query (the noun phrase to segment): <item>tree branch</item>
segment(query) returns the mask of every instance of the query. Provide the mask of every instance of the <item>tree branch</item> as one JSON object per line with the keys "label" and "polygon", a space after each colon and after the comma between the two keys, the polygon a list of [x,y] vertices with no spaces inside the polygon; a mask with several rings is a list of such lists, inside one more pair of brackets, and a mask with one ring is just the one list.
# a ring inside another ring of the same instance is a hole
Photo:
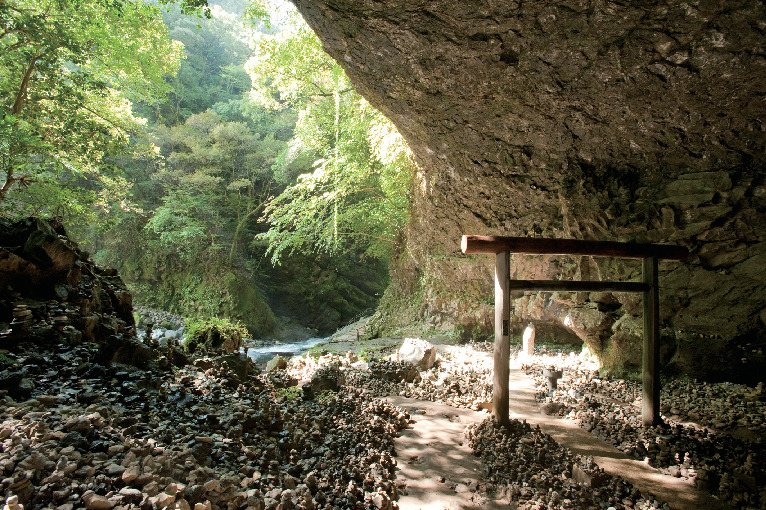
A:
{"label": "tree branch", "polygon": [[3,202],[7,193],[14,183],[20,179],[14,177],[13,167],[9,167],[6,171],[6,180],[4,184],[0,190],[0,203]]}
{"label": "tree branch", "polygon": [[12,112],[15,115],[19,115],[23,110],[30,78],[34,71],[37,60],[42,56],[38,55],[33,57],[30,61],[21,83],[18,93],[15,100]]}

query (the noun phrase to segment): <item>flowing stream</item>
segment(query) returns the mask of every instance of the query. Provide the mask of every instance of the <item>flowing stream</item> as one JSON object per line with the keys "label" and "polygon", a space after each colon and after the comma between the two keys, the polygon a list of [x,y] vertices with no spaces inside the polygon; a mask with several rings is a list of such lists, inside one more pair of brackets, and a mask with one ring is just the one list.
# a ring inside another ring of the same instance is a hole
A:
{"label": "flowing stream", "polygon": [[256,361],[261,361],[269,359],[278,354],[286,356],[291,356],[301,354],[317,344],[327,341],[329,338],[310,338],[303,341],[292,343],[281,343],[264,346],[247,348],[246,352],[249,357]]}

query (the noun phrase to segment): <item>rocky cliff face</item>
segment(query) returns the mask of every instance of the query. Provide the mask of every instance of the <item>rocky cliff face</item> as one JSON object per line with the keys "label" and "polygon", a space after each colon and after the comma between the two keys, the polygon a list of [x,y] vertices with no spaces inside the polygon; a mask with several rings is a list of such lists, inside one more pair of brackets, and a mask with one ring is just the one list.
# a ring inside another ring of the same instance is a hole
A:
{"label": "rocky cliff face", "polygon": [[[459,239],[465,233],[676,243],[688,246],[693,256],[685,263],[662,263],[660,276],[665,370],[711,378],[753,375],[764,366],[766,307],[766,186],[764,182],[766,99],[766,7],[758,0],[628,2],[567,0],[549,2],[412,0],[293,0],[301,12],[365,97],[394,121],[413,149],[419,164],[407,243],[396,265],[380,324],[391,324],[404,308],[438,328],[488,329],[491,325],[492,257],[459,255]],[[640,364],[641,298],[629,295],[528,295],[513,303],[517,322],[540,321],[564,326],[586,341],[610,368],[631,368]],[[607,259],[516,256],[512,263],[517,276],[627,279],[639,276],[640,266]]]}
{"label": "rocky cliff face", "polygon": [[21,342],[63,342],[76,345],[84,341],[102,344],[109,341],[119,347],[128,343],[127,339],[135,336],[135,323],[132,313],[132,297],[115,270],[101,268],[89,261],[89,255],[68,238],[62,224],[54,219],[31,218],[13,222],[0,219],[0,348],[6,348]]}

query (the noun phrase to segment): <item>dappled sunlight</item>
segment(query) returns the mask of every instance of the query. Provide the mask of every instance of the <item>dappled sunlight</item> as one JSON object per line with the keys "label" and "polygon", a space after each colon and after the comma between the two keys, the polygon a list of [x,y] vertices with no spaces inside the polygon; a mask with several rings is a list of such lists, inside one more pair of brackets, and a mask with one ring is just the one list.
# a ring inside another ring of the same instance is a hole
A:
{"label": "dappled sunlight", "polygon": [[443,404],[419,401],[402,397],[389,397],[389,401],[407,410],[414,420],[412,426],[404,430],[395,442],[397,453],[398,472],[396,482],[404,487],[399,502],[400,509],[416,509],[431,508],[441,510],[448,508],[464,508],[476,505],[486,508],[496,508],[495,503],[482,492],[478,484],[482,476],[482,466],[468,445],[464,433],[467,425],[479,422],[487,417],[486,413],[454,408]]}

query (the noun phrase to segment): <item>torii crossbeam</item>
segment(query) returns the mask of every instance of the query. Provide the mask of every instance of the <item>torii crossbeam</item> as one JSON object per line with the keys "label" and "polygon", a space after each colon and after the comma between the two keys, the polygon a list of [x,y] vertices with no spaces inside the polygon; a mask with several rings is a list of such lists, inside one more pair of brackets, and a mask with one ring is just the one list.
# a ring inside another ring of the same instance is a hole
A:
{"label": "torii crossbeam", "polygon": [[[464,235],[461,244],[462,252],[468,254],[482,253],[496,255],[495,272],[495,333],[494,356],[493,415],[500,424],[509,423],[510,290],[534,291],[605,292],[639,292],[643,294],[643,375],[642,418],[645,426],[660,424],[659,337],[659,308],[658,263],[660,259],[685,260],[690,252],[684,247],[669,245],[626,243],[559,239]],[[510,253],[529,254],[583,255],[643,259],[643,277],[641,282],[532,280],[510,280],[510,257]]]}

